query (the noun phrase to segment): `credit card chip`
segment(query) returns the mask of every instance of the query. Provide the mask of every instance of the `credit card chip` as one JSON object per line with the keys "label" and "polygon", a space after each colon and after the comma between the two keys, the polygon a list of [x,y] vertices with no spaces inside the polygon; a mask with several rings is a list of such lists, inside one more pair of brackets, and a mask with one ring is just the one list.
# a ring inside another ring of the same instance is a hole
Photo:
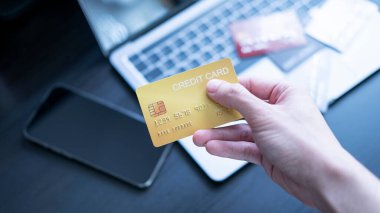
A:
{"label": "credit card chip", "polygon": [[151,117],[157,117],[157,116],[165,114],[167,112],[166,109],[165,105],[163,101],[159,101],[148,105],[148,107]]}

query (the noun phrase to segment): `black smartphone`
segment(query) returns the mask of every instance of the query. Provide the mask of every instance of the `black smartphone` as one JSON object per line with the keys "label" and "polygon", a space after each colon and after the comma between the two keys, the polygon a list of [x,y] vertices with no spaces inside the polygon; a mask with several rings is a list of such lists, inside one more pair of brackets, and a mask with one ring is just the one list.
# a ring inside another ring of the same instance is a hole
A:
{"label": "black smartphone", "polygon": [[24,131],[25,137],[31,141],[72,159],[139,187],[144,188],[151,185],[159,170],[168,155],[171,146],[166,146],[162,148],[157,148],[153,147],[147,128],[141,115],[136,113],[120,109],[105,102],[89,94],[77,90],[68,86],[60,85],[52,88],[37,111],[33,114]]}

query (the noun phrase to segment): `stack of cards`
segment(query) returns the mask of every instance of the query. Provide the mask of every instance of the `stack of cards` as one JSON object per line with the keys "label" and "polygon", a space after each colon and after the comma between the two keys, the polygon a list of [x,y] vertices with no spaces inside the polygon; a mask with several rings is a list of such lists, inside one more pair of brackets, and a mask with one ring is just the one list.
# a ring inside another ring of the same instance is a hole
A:
{"label": "stack of cards", "polygon": [[185,72],[155,82],[139,88],[136,91],[143,114],[154,146],[158,147],[191,135],[197,130],[211,128],[243,118],[237,111],[223,107],[209,99],[206,92],[206,85],[209,80],[214,79],[221,79],[233,83],[239,82],[230,59],[223,59]]}
{"label": "stack of cards", "polygon": [[306,44],[307,41],[304,35],[303,29],[297,15],[292,11],[286,11],[270,14],[272,15],[254,17],[246,20],[235,22],[230,25],[230,30],[231,30],[233,39],[236,45],[237,50],[240,57],[246,57],[255,56],[288,48],[300,46]]}

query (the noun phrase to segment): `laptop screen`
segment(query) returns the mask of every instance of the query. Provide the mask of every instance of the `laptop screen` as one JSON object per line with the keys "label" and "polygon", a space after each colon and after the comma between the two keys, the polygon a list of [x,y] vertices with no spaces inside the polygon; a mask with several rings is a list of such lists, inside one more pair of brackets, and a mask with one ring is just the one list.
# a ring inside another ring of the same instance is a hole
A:
{"label": "laptop screen", "polygon": [[128,39],[144,32],[165,20],[187,6],[196,1],[194,0],[79,0],[79,2],[104,53],[107,55],[112,48]]}

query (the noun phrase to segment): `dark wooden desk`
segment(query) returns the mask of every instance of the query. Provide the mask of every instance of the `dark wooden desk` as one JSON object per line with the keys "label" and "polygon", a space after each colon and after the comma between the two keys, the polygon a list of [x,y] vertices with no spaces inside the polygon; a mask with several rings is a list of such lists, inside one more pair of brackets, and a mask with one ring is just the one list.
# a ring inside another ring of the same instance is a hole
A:
{"label": "dark wooden desk", "polygon": [[[102,56],[79,8],[75,1],[48,1],[40,0],[21,16],[1,23],[0,98],[0,212],[175,212],[311,212],[316,211],[307,207],[286,193],[269,179],[260,167],[249,165],[225,182],[215,183],[208,179],[179,145],[175,145],[152,187],[145,190],[140,190],[32,144],[25,140],[22,135],[22,130],[30,114],[37,106],[46,89],[56,82],[64,82],[87,91],[130,110],[138,111],[138,105],[134,94]],[[380,74],[378,73],[334,104],[326,116],[328,122],[342,143],[349,151],[378,176],[380,176],[380,94]]]}

